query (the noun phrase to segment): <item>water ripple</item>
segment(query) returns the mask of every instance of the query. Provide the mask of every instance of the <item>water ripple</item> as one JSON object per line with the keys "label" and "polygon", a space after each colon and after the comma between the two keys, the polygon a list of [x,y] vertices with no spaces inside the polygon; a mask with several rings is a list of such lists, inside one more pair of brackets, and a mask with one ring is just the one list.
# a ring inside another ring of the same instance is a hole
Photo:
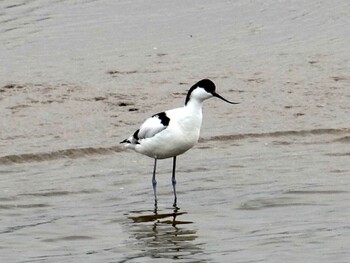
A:
{"label": "water ripple", "polygon": [[77,148],[61,150],[49,152],[39,153],[33,153],[13,155],[9,155],[0,157],[0,165],[5,165],[19,163],[37,162],[44,161],[49,161],[64,158],[69,158],[73,159],[88,156],[101,155],[105,155],[113,153],[122,151],[122,148],[118,146],[114,146],[112,147],[101,147],[95,148],[91,147],[85,148]]}
{"label": "water ripple", "polygon": [[[37,162],[54,160],[64,158],[71,158],[71,159],[97,155],[106,155],[123,151],[123,147],[117,146],[113,146],[111,147],[98,147],[76,148],[40,153],[30,153],[14,155],[8,155],[0,157],[0,165],[5,165],[19,163]],[[344,142],[348,143],[350,137],[346,134],[350,133],[350,128],[345,128],[333,129],[327,128],[325,129],[297,130],[269,132],[265,133],[253,133],[237,134],[217,136],[213,136],[206,139],[200,138],[199,142],[220,141],[230,141],[254,138],[258,139],[261,138],[273,138],[285,136],[296,136],[303,137],[321,135],[346,135],[330,142]],[[283,143],[280,145],[288,145],[288,143]],[[325,141],[326,143],[330,141]]]}

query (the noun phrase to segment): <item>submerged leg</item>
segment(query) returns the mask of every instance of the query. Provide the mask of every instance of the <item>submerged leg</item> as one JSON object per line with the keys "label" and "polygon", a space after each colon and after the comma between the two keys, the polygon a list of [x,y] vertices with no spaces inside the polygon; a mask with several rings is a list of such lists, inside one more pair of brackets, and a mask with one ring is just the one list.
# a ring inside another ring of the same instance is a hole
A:
{"label": "submerged leg", "polygon": [[175,176],[176,164],[176,157],[177,156],[173,157],[173,164],[172,179],[172,183],[174,196],[174,200],[173,207],[176,207],[177,206],[177,202],[176,187],[176,180]]}
{"label": "submerged leg", "polygon": [[155,209],[156,211],[157,209],[157,200],[156,187],[157,183],[156,178],[156,172],[157,158],[153,159],[155,160],[154,163],[154,167],[152,181],[153,189],[154,193],[155,205],[154,203]]}

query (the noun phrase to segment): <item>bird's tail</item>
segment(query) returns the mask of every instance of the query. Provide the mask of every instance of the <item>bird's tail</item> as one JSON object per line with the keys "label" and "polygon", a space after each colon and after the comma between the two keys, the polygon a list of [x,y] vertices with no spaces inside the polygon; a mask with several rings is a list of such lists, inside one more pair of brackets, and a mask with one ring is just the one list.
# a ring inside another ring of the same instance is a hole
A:
{"label": "bird's tail", "polygon": [[134,134],[129,137],[129,138],[122,141],[120,143],[138,144],[139,144],[139,140],[138,136],[139,130],[138,130],[134,132]]}
{"label": "bird's tail", "polygon": [[122,146],[126,149],[130,149],[134,150],[136,145],[137,144],[133,144],[131,138],[127,138],[129,139],[126,139],[120,142],[120,143],[124,145]]}
{"label": "bird's tail", "polygon": [[125,144],[125,147],[130,148],[134,148],[135,146],[135,145],[139,144],[138,133],[139,130],[138,129],[135,133],[128,138],[120,142],[121,143]]}

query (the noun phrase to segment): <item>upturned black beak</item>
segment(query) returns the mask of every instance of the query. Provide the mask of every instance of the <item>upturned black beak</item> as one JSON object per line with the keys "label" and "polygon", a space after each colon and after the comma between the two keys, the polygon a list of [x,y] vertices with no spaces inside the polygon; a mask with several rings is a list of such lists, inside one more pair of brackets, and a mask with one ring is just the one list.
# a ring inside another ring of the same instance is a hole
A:
{"label": "upturned black beak", "polygon": [[229,101],[224,98],[218,94],[214,92],[212,94],[213,96],[218,98],[228,103],[233,104],[240,104],[238,103]]}

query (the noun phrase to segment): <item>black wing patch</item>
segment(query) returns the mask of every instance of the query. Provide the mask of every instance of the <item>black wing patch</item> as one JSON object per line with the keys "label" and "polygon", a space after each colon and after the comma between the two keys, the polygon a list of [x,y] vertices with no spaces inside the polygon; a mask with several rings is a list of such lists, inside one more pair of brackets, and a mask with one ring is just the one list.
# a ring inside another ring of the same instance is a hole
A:
{"label": "black wing patch", "polygon": [[133,135],[134,139],[138,140],[140,138],[138,136],[139,130],[140,129],[136,130],[134,134]]}
{"label": "black wing patch", "polygon": [[138,134],[139,132],[139,128],[138,131],[137,129],[133,135],[133,139],[135,140],[136,144],[139,144],[138,140],[139,140]]}
{"label": "black wing patch", "polygon": [[158,117],[160,120],[162,125],[167,126],[169,125],[170,120],[167,116],[165,112],[161,112],[161,113],[156,114],[151,117]]}

